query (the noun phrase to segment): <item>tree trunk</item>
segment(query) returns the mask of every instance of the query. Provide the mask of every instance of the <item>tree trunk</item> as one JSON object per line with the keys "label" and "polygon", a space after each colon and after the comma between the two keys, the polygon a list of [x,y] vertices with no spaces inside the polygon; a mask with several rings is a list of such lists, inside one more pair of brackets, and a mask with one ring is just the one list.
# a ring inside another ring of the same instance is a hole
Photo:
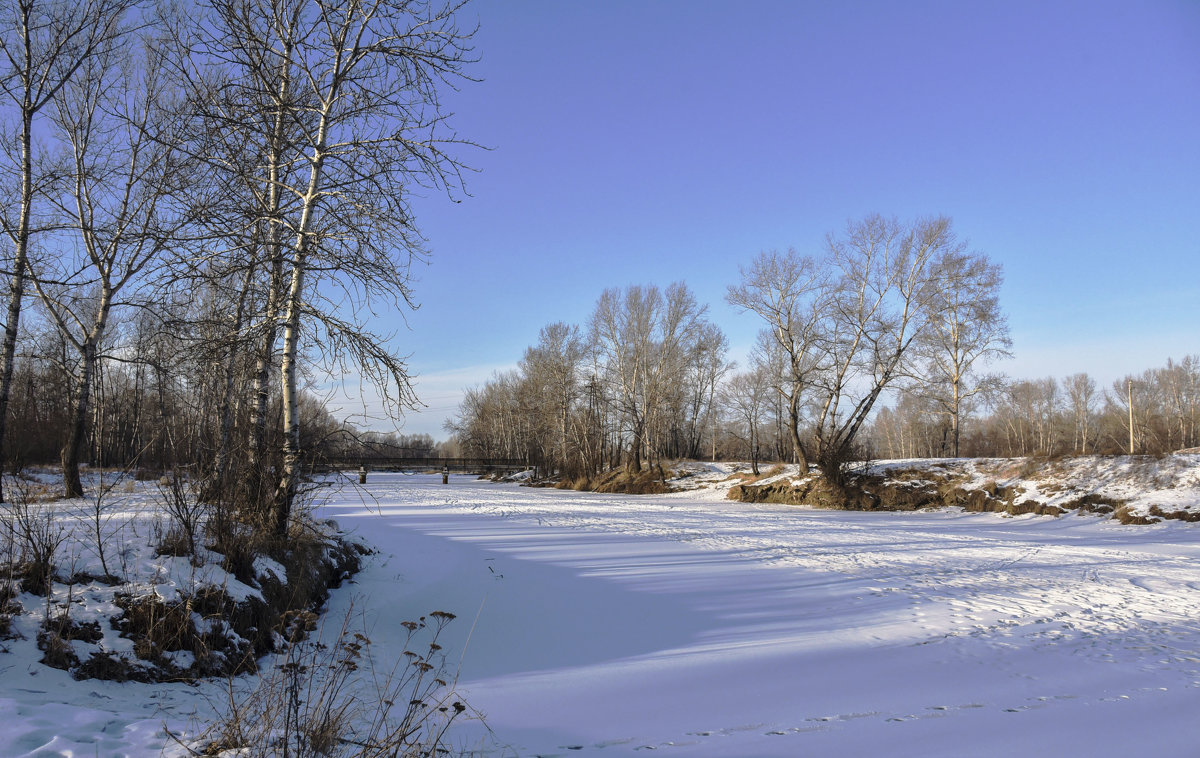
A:
{"label": "tree trunk", "polygon": [[278,109],[272,129],[267,181],[267,199],[265,213],[267,228],[265,247],[270,263],[267,298],[263,320],[263,331],[259,344],[253,383],[248,459],[252,502],[262,503],[266,489],[263,480],[266,456],[265,444],[271,373],[278,335],[277,319],[283,275],[281,205],[279,181],[284,139],[284,111],[290,99],[290,69],[293,46],[290,39],[283,47],[277,105]]}
{"label": "tree trunk", "polygon": [[287,310],[285,315],[281,369],[283,428],[283,461],[274,501],[273,528],[277,535],[285,535],[298,484],[299,466],[302,454],[300,446],[298,394],[298,374],[297,370],[300,306],[305,270],[303,249],[306,245],[305,234],[300,239],[287,301]]}
{"label": "tree trunk", "polygon": [[799,434],[800,415],[799,410],[799,389],[794,387],[792,395],[788,399],[788,428],[792,444],[794,456],[799,468],[799,475],[807,475],[810,471],[810,465]]}
{"label": "tree trunk", "polygon": [[67,431],[67,437],[60,454],[64,484],[64,497],[69,498],[78,498],[84,495],[79,470],[82,448],[86,433],[86,421],[89,410],[91,391],[91,381],[96,358],[96,344],[90,339],[85,342],[81,351],[82,363],[72,403],[71,415]]}
{"label": "tree trunk", "polygon": [[298,394],[298,347],[304,282],[310,245],[311,227],[321,184],[328,113],[322,115],[312,158],[309,183],[304,198],[293,254],[292,277],[286,302],[281,370],[284,437],[282,469],[274,501],[275,510],[273,527],[277,535],[285,536],[299,482],[301,457]]}
{"label": "tree trunk", "polygon": [[[21,196],[18,222],[13,234],[15,238],[15,252],[9,288],[9,297],[0,365],[0,467],[4,461],[6,425],[14,369],[16,341],[18,336],[20,315],[25,288],[32,207],[32,156],[31,147],[32,111],[27,94],[22,123],[21,146]],[[4,502],[4,495],[0,476],[0,502]]]}
{"label": "tree trunk", "polygon": [[[228,471],[231,452],[234,412],[235,376],[235,363],[238,351],[236,344],[230,344],[223,361],[223,385],[220,416],[220,435],[213,467],[214,480],[211,486],[215,487],[217,493],[224,493],[229,479]],[[236,335],[241,333],[245,316],[245,306],[255,273],[255,267],[252,262],[247,271],[235,310],[232,333]]]}

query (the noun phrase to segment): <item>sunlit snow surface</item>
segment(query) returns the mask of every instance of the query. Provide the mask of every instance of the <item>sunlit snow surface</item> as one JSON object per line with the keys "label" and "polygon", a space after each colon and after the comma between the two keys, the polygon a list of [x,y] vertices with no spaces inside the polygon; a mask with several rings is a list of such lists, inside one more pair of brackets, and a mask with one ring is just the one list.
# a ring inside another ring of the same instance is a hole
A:
{"label": "sunlit snow surface", "polygon": [[[852,513],[730,502],[720,488],[637,498],[483,483],[470,478],[371,473],[365,491],[344,485],[318,511],[380,548],[356,581],[334,594],[326,624],[339,627],[349,607],[362,616],[377,655],[403,637],[401,622],[438,609],[456,614],[447,643],[466,702],[486,715],[486,727],[466,721],[451,734],[453,745],[497,756],[666,754],[684,756],[1130,756],[1194,756],[1200,741],[1200,523],[1127,526],[1092,515],[1006,517],[949,510],[913,513]],[[79,682],[12,653],[0,656],[0,755],[62,756],[183,754],[161,734],[162,723],[184,730],[191,712],[204,719],[220,687]]]}
{"label": "sunlit snow surface", "polygon": [[[459,687],[511,755],[619,754],[652,749],[688,756],[818,756],[1195,755],[1200,737],[1200,547],[1196,525],[1125,526],[1093,516],[1009,517],[948,511],[917,513],[855,513],[733,503],[712,490],[653,497],[600,495],[492,484],[456,477],[448,487],[426,476],[372,475],[366,505],[347,494],[321,512],[375,540],[385,552],[354,589],[373,608],[376,633],[385,633],[416,607],[456,612],[459,649],[465,646]],[[485,743],[468,729],[456,737],[465,748]]]}

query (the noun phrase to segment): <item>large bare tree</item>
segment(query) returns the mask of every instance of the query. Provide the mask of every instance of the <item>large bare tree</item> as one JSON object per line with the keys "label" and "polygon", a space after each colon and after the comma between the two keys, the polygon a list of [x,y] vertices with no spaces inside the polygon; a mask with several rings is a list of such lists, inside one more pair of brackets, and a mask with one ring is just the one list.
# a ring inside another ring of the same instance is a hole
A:
{"label": "large bare tree", "polygon": [[455,19],[456,5],[438,5],[422,0],[296,0],[295,4],[276,0],[275,6],[300,8],[292,17],[300,31],[288,60],[300,107],[294,116],[300,136],[291,155],[297,166],[294,183],[279,179],[283,192],[292,194],[296,204],[286,223],[290,241],[285,252],[284,292],[279,313],[282,338],[280,370],[284,444],[280,477],[274,501],[274,530],[285,531],[300,475],[299,394],[302,334],[335,362],[347,357],[399,408],[413,401],[406,365],[388,348],[385,337],[370,333],[357,318],[377,299],[396,307],[413,306],[407,273],[413,257],[423,255],[422,240],[413,221],[409,200],[417,186],[451,189],[461,184],[461,164],[446,149],[461,142],[447,130],[440,104],[440,88],[458,83],[471,56],[471,30],[463,31]]}
{"label": "large bare tree", "polygon": [[954,243],[950,219],[939,217],[906,224],[874,214],[859,221],[850,221],[842,235],[828,237],[828,260],[831,288],[816,362],[818,367],[812,386],[813,426],[817,460],[826,479],[838,486],[844,479],[844,465],[853,458],[855,438],[882,394],[904,376],[913,344],[928,327],[937,290],[935,260]]}
{"label": "large bare tree", "polygon": [[[233,446],[234,407],[249,408],[243,436],[246,490],[264,522],[279,533],[286,529],[304,455],[300,432],[300,393],[306,362],[320,363],[316,370],[337,374],[353,371],[375,385],[394,411],[415,404],[405,363],[390,345],[390,335],[373,333],[366,324],[373,313],[414,308],[409,278],[410,264],[424,255],[424,242],[414,222],[409,199],[422,188],[453,192],[461,186],[461,166],[454,150],[467,143],[452,133],[440,101],[444,90],[467,79],[472,30],[460,28],[456,15],[462,3],[431,0],[206,0],[201,24],[180,23],[177,36],[193,52],[184,71],[191,78],[198,125],[195,152],[212,166],[214,186],[228,189],[210,209],[214,243],[184,267],[208,283],[216,282],[228,301],[227,351],[220,360],[226,388],[214,474],[221,481]],[[235,366],[244,366],[246,349],[253,353],[251,374],[245,383],[234,382]],[[249,387],[249,399],[233,398],[241,383]],[[283,427],[277,434],[268,428],[273,418]],[[268,449],[272,439],[283,440],[277,449]]]}
{"label": "large bare tree", "polygon": [[[296,81],[302,73],[296,59],[304,38],[312,33],[311,2],[244,3],[239,0],[211,0],[212,26],[182,25],[180,36],[187,39],[193,52],[188,68],[197,110],[201,152],[212,164],[217,185],[228,190],[227,198],[212,217],[213,237],[220,240],[202,276],[210,282],[215,275],[232,277],[229,299],[236,303],[229,329],[231,346],[253,345],[254,364],[248,424],[246,483],[255,502],[273,496],[275,484],[262,478],[269,456],[267,445],[272,372],[276,365],[285,279],[285,254],[291,223],[302,196],[292,189],[303,184],[304,135],[313,131],[312,91]],[[222,406],[222,433],[214,467],[217,480],[224,478],[231,443],[234,350],[230,350],[223,363],[227,391]]]}

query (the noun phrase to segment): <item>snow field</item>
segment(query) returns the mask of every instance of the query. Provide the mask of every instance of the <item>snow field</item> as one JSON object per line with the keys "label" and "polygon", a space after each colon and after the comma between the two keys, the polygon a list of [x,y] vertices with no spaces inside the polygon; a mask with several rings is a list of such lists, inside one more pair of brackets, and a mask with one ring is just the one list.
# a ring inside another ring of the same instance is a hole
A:
{"label": "snow field", "polygon": [[[656,749],[689,756],[890,755],[999,756],[1017,753],[1193,755],[1200,729],[1185,713],[1200,702],[1200,555],[1193,524],[1126,526],[1093,516],[1017,517],[956,512],[855,513],[730,503],[716,490],[636,497],[519,488],[455,477],[447,488],[432,478],[372,474],[370,503],[331,502],[321,513],[371,536],[383,553],[354,589],[384,629],[397,608],[436,606],[455,613],[464,654],[458,688],[494,732],[493,755],[619,755]],[[463,747],[488,746],[487,734],[467,729],[457,735]]]}
{"label": "snow field", "polygon": [[[372,473],[364,491],[348,485],[330,489],[316,516],[334,519],[378,548],[355,581],[332,594],[321,635],[331,640],[348,616],[370,637],[379,665],[391,666],[405,636],[402,622],[442,609],[458,616],[442,637],[459,693],[487,722],[460,721],[451,733],[452,745],[487,756],[616,756],[648,752],[685,756],[1007,756],[1012,755],[1195,756],[1200,733],[1194,714],[1200,697],[1200,525],[1174,521],[1135,527],[1093,515],[1011,517],[946,510],[910,513],[856,513],[725,501],[727,467],[692,479],[693,490],[660,496],[600,495],[481,482],[471,478]],[[40,599],[19,596],[28,613],[13,619],[25,639],[5,640],[0,658],[0,756],[184,756],[162,727],[193,734],[218,710],[225,682],[150,685],[74,679],[42,665],[34,641]],[[141,489],[114,502],[105,525],[110,565],[166,597],[203,579],[225,583],[231,591],[254,592],[179,559],[153,556],[153,497]],[[103,584],[57,585],[51,603],[73,603],[73,619],[102,621],[103,646],[120,652],[127,643],[104,623],[111,600]],[[101,573],[86,535],[63,545],[66,569]],[[64,523],[87,534],[87,502],[55,503]],[[1151,477],[1188,509],[1197,504],[1177,474],[1168,487],[1161,471]],[[249,690],[256,680],[242,676],[234,685]]]}

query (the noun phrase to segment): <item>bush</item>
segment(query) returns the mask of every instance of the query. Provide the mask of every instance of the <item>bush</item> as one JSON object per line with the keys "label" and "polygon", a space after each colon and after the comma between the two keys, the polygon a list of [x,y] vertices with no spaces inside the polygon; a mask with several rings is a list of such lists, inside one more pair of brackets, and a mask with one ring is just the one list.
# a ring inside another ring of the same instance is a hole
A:
{"label": "bush", "polygon": [[98,621],[83,623],[75,622],[65,612],[58,617],[46,619],[37,638],[38,647],[44,654],[41,662],[47,666],[69,671],[79,665],[79,660],[70,641],[76,640],[93,643],[104,637]]}
{"label": "bush", "polygon": [[11,618],[22,613],[22,606],[15,601],[16,591],[12,585],[4,581],[0,586],[0,639],[11,639],[15,636],[11,628]]}
{"label": "bush", "polygon": [[55,570],[54,558],[67,537],[66,528],[57,519],[51,504],[38,500],[24,483],[18,480],[11,493],[11,502],[4,504],[4,527],[12,539],[19,544],[10,547],[20,549],[20,560],[16,561],[16,573],[21,575],[21,590],[44,597],[49,593]]}
{"label": "bush", "polygon": [[208,508],[203,500],[190,491],[185,478],[180,472],[175,472],[170,476],[164,476],[157,484],[161,502],[172,523],[165,538],[158,546],[159,554],[179,557],[196,556],[196,538],[207,514]]}

